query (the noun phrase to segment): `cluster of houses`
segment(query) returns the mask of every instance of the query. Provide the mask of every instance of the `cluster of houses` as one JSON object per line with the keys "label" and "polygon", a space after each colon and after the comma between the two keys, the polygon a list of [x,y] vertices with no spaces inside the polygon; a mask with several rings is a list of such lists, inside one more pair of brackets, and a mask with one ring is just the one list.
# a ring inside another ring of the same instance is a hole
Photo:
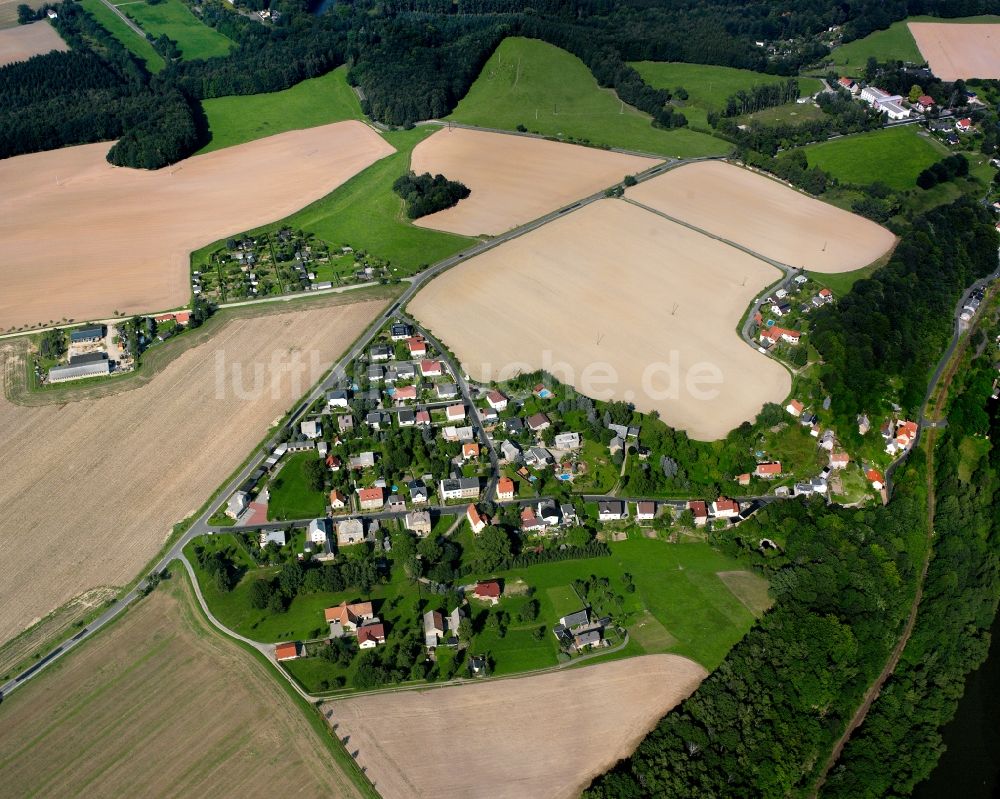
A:
{"label": "cluster of houses", "polygon": [[897,456],[907,451],[915,441],[919,428],[916,422],[906,420],[888,419],[880,430],[884,441],[886,454]]}
{"label": "cluster of houses", "polygon": [[559,623],[553,626],[553,633],[561,645],[566,649],[580,653],[590,649],[598,648],[609,644],[604,636],[604,632],[611,622],[610,617],[592,618],[590,611],[585,608],[560,618]]}
{"label": "cluster of houses", "polygon": [[368,601],[349,603],[345,601],[340,604],[324,611],[325,620],[329,625],[331,639],[354,635],[361,650],[370,649],[386,642],[385,625],[375,616],[372,603]]}
{"label": "cluster of houses", "polygon": [[428,652],[432,652],[439,646],[457,647],[459,643],[458,631],[462,620],[468,617],[464,605],[458,605],[446,615],[436,610],[429,610],[423,614],[424,642]]}
{"label": "cluster of houses", "polygon": [[[975,289],[965,303],[960,314],[960,319],[964,322],[969,322],[976,313],[985,295],[983,289]],[[994,203],[994,207],[1000,210],[1000,202]],[[1000,230],[1000,222],[997,222],[997,229]]]}

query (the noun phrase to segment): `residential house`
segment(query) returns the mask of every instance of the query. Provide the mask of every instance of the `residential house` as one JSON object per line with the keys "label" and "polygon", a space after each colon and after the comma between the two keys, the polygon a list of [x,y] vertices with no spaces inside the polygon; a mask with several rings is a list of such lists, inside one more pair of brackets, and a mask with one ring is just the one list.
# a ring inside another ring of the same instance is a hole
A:
{"label": "residential house", "polygon": [[708,508],[706,502],[699,500],[692,500],[688,502],[687,509],[692,512],[694,522],[696,526],[704,526],[708,519]]}
{"label": "residential house", "polygon": [[419,366],[420,372],[423,377],[440,377],[443,373],[443,366],[441,362],[437,360],[429,360],[425,359],[420,362]]}
{"label": "residential house", "polygon": [[971,118],[962,118],[955,123],[955,130],[960,133],[967,133],[972,129],[973,125]]}
{"label": "residential house", "polygon": [[363,488],[358,490],[361,510],[381,510],[384,503],[383,489],[378,486],[373,488]]}
{"label": "residential house", "polygon": [[501,455],[504,460],[510,463],[514,463],[518,461],[521,455],[521,450],[515,443],[509,440],[505,440],[501,442],[500,447]]}
{"label": "residential house", "polygon": [[327,404],[329,408],[348,408],[349,394],[348,390],[331,390],[326,393]]}
{"label": "residential house", "polygon": [[864,414],[857,416],[858,434],[862,436],[866,435],[870,429],[871,426],[869,418]]}
{"label": "residential house", "polygon": [[717,518],[722,518],[726,519],[735,517],[739,515],[739,504],[733,500],[724,497],[720,497],[711,504],[712,515]]}
{"label": "residential house", "polygon": [[841,452],[832,452],[830,456],[829,464],[832,469],[841,469],[846,468],[850,461],[850,456],[845,452]]}
{"label": "residential house", "polygon": [[390,326],[390,337],[392,341],[399,341],[408,340],[413,334],[412,328],[408,324],[402,323],[396,323]]}
{"label": "residential house", "polygon": [[635,426],[629,426],[611,423],[606,426],[619,437],[626,441],[628,438],[637,439],[640,433],[640,428]]}
{"label": "residential house", "polygon": [[578,633],[574,637],[574,646],[576,650],[581,651],[587,648],[592,648],[600,646],[602,641],[601,631],[598,629],[593,629]]}
{"label": "residential house", "polygon": [[578,523],[578,517],[575,509],[572,504],[566,503],[560,504],[560,515],[563,525],[574,525]]}
{"label": "residential house", "polygon": [[495,422],[499,420],[499,414],[491,408],[479,409],[479,414],[480,418],[484,423]]}
{"label": "residential house", "polygon": [[554,438],[554,448],[562,450],[575,450],[580,448],[581,444],[580,434],[575,432],[558,433]]}
{"label": "residential house", "polygon": [[328,442],[320,440],[322,441],[318,441],[316,447],[317,453],[321,459],[325,459],[328,454],[329,450],[329,446]]}
{"label": "residential house", "polygon": [[385,504],[384,511],[388,513],[403,513],[406,509],[406,505],[404,500],[399,494],[393,493],[387,499]]}
{"label": "residential house", "polygon": [[446,409],[446,420],[454,422],[464,420],[466,416],[466,413],[464,404],[450,405]]}
{"label": "residential house", "polygon": [[554,462],[554,458],[546,448],[540,447],[531,447],[524,456],[524,460],[527,465],[536,469],[540,469]]}
{"label": "residential house", "polygon": [[423,616],[423,624],[425,640],[425,645],[429,650],[434,649],[439,645],[440,639],[444,637],[446,631],[444,617],[441,611],[426,611]]}
{"label": "residential house", "polygon": [[533,432],[540,432],[548,428],[551,423],[549,417],[544,413],[540,412],[529,416],[526,420],[526,426]]}
{"label": "residential house", "polygon": [[381,427],[384,422],[382,414],[378,411],[370,411],[366,417],[366,423],[369,428],[376,431],[381,429]]}
{"label": "residential house", "polygon": [[459,396],[459,391],[456,383],[446,382],[435,385],[435,389],[436,395],[438,399],[449,399]]}
{"label": "residential house", "polygon": [[426,427],[431,425],[431,419],[430,412],[425,409],[417,411],[415,418],[415,425]]}
{"label": "residential house", "polygon": [[496,494],[498,500],[510,500],[514,498],[515,488],[514,481],[507,477],[501,477],[497,483]]}
{"label": "residential house", "polygon": [[457,637],[459,628],[463,619],[467,618],[467,614],[463,605],[458,605],[448,614],[447,623],[447,629],[451,634],[451,638],[457,642]]}
{"label": "residential house", "polygon": [[507,419],[504,424],[507,432],[513,435],[517,435],[524,431],[524,424],[523,420],[517,417]]}
{"label": "residential house", "polygon": [[472,443],[464,443],[462,451],[462,459],[466,461],[477,459],[480,454],[480,447],[478,443],[470,442]]}
{"label": "residential house", "polygon": [[859,94],[861,90],[857,83],[848,77],[841,77],[838,81],[838,85],[854,95]]}
{"label": "residential house", "polygon": [[550,501],[540,501],[537,505],[537,515],[547,526],[557,526],[560,521],[559,510],[555,503]]}
{"label": "residential house", "polygon": [[480,493],[480,482],[478,478],[451,478],[440,480],[440,496],[443,501],[471,498],[478,498]]}
{"label": "residential house", "polygon": [[873,468],[866,470],[865,475],[876,491],[881,491],[885,484],[885,479],[881,472]]}
{"label": "residential house", "polygon": [[832,430],[827,430],[821,435],[819,446],[823,449],[832,452],[836,442],[836,436]]}
{"label": "residential house", "polygon": [[398,362],[393,364],[388,368],[392,375],[387,374],[386,378],[387,382],[395,382],[415,379],[417,375],[416,368],[411,362]]}
{"label": "residential house", "polygon": [[586,609],[582,609],[560,618],[559,622],[561,626],[568,630],[584,625],[588,624],[590,620],[589,613]]}
{"label": "residential house", "polygon": [[337,416],[337,423],[339,432],[344,433],[353,431],[354,427],[354,420],[352,414],[343,414]]}
{"label": "residential house", "polygon": [[370,382],[375,383],[383,381],[385,374],[384,368],[378,364],[369,364],[367,371],[367,377]]}
{"label": "residential house", "polygon": [[492,390],[488,392],[486,397],[488,405],[493,409],[499,412],[505,410],[508,404],[508,398],[500,392],[495,390]]}
{"label": "residential house", "polygon": [[375,456],[373,452],[367,451],[368,452],[363,452],[349,458],[349,465],[351,470],[361,470],[374,467],[375,463]]}
{"label": "residential house", "polygon": [[420,537],[425,537],[430,534],[432,527],[432,521],[429,511],[410,511],[404,518],[405,527]]}
{"label": "residential house", "polygon": [[756,465],[754,476],[765,479],[772,479],[781,475],[782,469],[780,461],[760,463]]}
{"label": "residential house", "polygon": [[309,439],[316,439],[322,436],[322,430],[320,422],[316,420],[306,420],[301,423],[300,428],[301,432]]}
{"label": "residential house", "polygon": [[628,514],[625,503],[618,501],[606,501],[598,502],[598,519],[603,522],[620,520],[626,518]]}
{"label": "residential house", "polygon": [[494,580],[477,582],[473,590],[473,597],[480,600],[487,601],[494,605],[498,604],[502,592],[499,582]]}
{"label": "residential house", "polygon": [[350,603],[345,601],[334,607],[326,608],[324,612],[325,621],[331,626],[331,637],[340,637],[346,633],[354,632],[365,623],[374,619],[373,604],[369,601]]}
{"label": "residential house", "polygon": [[412,402],[417,400],[418,392],[416,386],[410,385],[396,388],[392,396],[393,400],[397,403],[408,402]]}
{"label": "residential house", "polygon": [[624,449],[625,442],[623,438],[619,436],[615,436],[609,443],[609,452],[612,456],[618,452],[620,452]]}
{"label": "residential house", "polygon": [[546,525],[544,521],[538,518],[533,508],[529,506],[523,508],[520,514],[520,519],[521,529],[525,532],[536,532],[545,529]]}
{"label": "residential house", "polygon": [[238,518],[246,509],[249,503],[249,496],[246,491],[238,490],[228,499],[225,514],[234,519]]}
{"label": "residential house", "polygon": [[429,493],[425,484],[419,480],[415,480],[408,483],[407,487],[410,493],[411,502],[415,504],[422,504],[427,502],[429,498]]}
{"label": "residential house", "polygon": [[339,490],[335,489],[329,493],[329,500],[331,509],[336,510],[341,510],[346,508],[347,502],[347,498],[345,494]]}
{"label": "residential house", "polygon": [[751,477],[750,473],[744,473],[737,476],[737,484],[744,487],[750,485]]}
{"label": "residential house", "polygon": [[385,631],[383,623],[371,623],[358,628],[357,633],[357,637],[359,649],[370,649],[385,643]]}
{"label": "residential house", "polygon": [[271,543],[275,544],[279,547],[284,547],[286,544],[286,536],[284,530],[261,530],[259,534],[259,544],[262,548]]}
{"label": "residential house", "polygon": [[338,546],[343,547],[357,544],[365,541],[364,526],[360,519],[349,519],[337,522],[336,529]]}
{"label": "residential house", "polygon": [[393,356],[393,349],[387,345],[376,345],[370,349],[370,359],[374,362],[388,361]]}
{"label": "residential house", "polygon": [[427,345],[423,338],[419,337],[412,337],[407,340],[407,346],[411,357],[416,357],[423,358],[427,353]]}
{"label": "residential house", "polygon": [[488,518],[480,514],[475,504],[469,504],[466,511],[466,517],[474,534],[479,534],[488,524]]}
{"label": "residential house", "polygon": [[921,95],[915,104],[915,107],[919,112],[924,113],[931,111],[935,104],[933,98],[928,95]]}
{"label": "residential house", "polygon": [[797,400],[793,399],[785,406],[785,410],[792,416],[799,417],[803,411],[804,407],[802,403]]}
{"label": "residential house", "polygon": [[636,504],[636,519],[640,521],[649,521],[655,519],[657,510],[655,501],[641,501]]}
{"label": "residential house", "polygon": [[416,415],[414,411],[409,409],[403,409],[397,413],[397,420],[400,427],[413,427],[416,423]]}
{"label": "residential house", "polygon": [[299,644],[296,642],[291,642],[287,643],[280,643],[276,645],[274,650],[275,658],[278,662],[293,659],[299,657]]}

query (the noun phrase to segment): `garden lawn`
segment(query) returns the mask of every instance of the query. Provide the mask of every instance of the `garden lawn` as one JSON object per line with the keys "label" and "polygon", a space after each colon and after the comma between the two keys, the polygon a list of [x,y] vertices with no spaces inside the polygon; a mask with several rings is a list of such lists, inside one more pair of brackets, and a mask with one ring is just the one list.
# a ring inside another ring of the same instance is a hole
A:
{"label": "garden lawn", "polygon": [[[721,66],[668,62],[643,61],[631,63],[648,85],[673,91],[682,86],[689,94],[688,100],[674,103],[688,119],[690,124],[700,127],[707,127],[707,112],[714,110],[721,111],[725,106],[727,99],[741,89],[747,90],[754,86],[784,82],[786,77]],[[823,86],[818,79],[799,77],[800,95],[813,94]]]}
{"label": "garden lawn", "polygon": [[270,482],[269,489],[268,515],[270,520],[285,520],[314,518],[324,515],[326,507],[326,498],[323,492],[311,490],[305,468],[307,463],[317,460],[318,456],[315,451],[304,451],[288,456],[284,466]]}
{"label": "garden lawn", "polygon": [[95,18],[100,25],[104,28],[125,47],[145,63],[147,69],[152,73],[160,72],[165,66],[165,60],[155,50],[149,41],[141,37],[128,27],[124,21],[100,0],[79,0],[82,7]]}
{"label": "garden lawn", "polygon": [[164,35],[177,42],[183,59],[188,60],[226,56],[235,43],[227,37],[200,21],[181,0],[162,0],[153,6],[145,2],[125,2],[117,6],[124,13],[138,23],[140,27],[154,38]]}
{"label": "garden lawn", "polygon": [[549,136],[661,155],[686,157],[725,154],[732,149],[728,142],[687,129],[664,130],[653,128],[649,116],[621,102],[611,89],[602,89],[582,60],[559,48],[537,40],[514,37],[504,40],[490,58],[467,94],[448,118],[466,124],[511,130],[522,124],[529,130]]}
{"label": "garden lawn", "polygon": [[200,152],[204,153],[291,130],[308,128],[349,119],[364,119],[356,94],[346,82],[347,66],[342,66],[323,76],[306,80],[283,91],[245,96],[227,96],[201,101],[208,123],[211,139]]}
{"label": "garden lawn", "polygon": [[[915,188],[917,177],[921,171],[947,155],[947,151],[927,136],[920,134],[915,126],[908,125],[855,135],[807,146],[804,150],[809,166],[819,167],[844,183],[867,184],[879,181],[895,189]],[[872,169],[876,163],[879,169]]]}
{"label": "garden lawn", "polygon": [[[531,660],[541,665],[555,665],[555,639],[550,631],[567,606],[554,603],[554,598],[565,599],[563,592],[576,579],[586,579],[591,575],[608,577],[613,590],[623,596],[629,625],[644,619],[647,610],[670,635],[659,634],[656,640],[672,642],[666,648],[646,651],[636,638],[629,644],[633,654],[653,653],[665,651],[690,657],[710,670],[717,666],[731,647],[743,636],[753,623],[755,617],[724,584],[716,573],[741,570],[742,564],[701,543],[673,544],[634,535],[625,541],[610,544],[611,557],[546,563],[500,574],[508,584],[521,580],[535,589],[534,597],[541,604],[538,620],[524,626],[523,634],[514,634],[521,625],[514,620],[505,639],[497,641],[483,633],[476,637],[476,649],[489,649],[497,661],[497,673],[509,673],[503,659],[505,654],[516,664],[522,664],[530,658],[526,653],[527,639],[533,646]],[[540,625],[547,627],[543,643],[551,638],[551,645],[544,646],[531,640],[531,630]],[[626,571],[632,575],[637,592],[630,594],[624,591],[621,576]],[[503,599],[500,606],[506,610],[523,599]],[[551,652],[551,660],[544,663],[542,649]]]}

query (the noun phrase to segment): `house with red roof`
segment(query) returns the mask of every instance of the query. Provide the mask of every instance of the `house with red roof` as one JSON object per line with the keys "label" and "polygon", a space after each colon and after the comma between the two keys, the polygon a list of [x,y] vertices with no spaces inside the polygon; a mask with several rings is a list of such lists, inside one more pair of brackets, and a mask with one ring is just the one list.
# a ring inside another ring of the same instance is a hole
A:
{"label": "house with red roof", "polygon": [[739,503],[725,497],[720,497],[715,501],[711,505],[712,515],[718,518],[731,518],[739,515]]}
{"label": "house with red roof", "polygon": [[876,491],[881,491],[885,484],[885,479],[881,472],[873,468],[866,470],[865,475]]}
{"label": "house with red roof", "polygon": [[420,360],[419,367],[422,377],[440,377],[443,373],[443,366],[441,362],[437,360]]}
{"label": "house with red roof", "polygon": [[522,530],[526,532],[531,532],[546,528],[545,522],[538,518],[533,508],[529,506],[521,510],[520,521]]}
{"label": "house with red roof", "polygon": [[706,502],[699,500],[690,500],[687,507],[692,512],[694,519],[694,523],[698,526],[704,526],[708,519],[708,510]]}
{"label": "house with red roof", "polygon": [[923,113],[930,111],[935,105],[933,98],[926,94],[919,97],[915,105],[917,110]]}
{"label": "house with red roof", "polygon": [[334,489],[329,494],[330,505],[333,510],[340,510],[346,508],[347,499],[346,495],[342,492],[340,490]]}
{"label": "house with red roof", "polygon": [[958,120],[955,124],[955,130],[960,133],[966,133],[972,128],[973,124],[971,118],[965,118]]}
{"label": "house with red roof", "polygon": [[496,492],[498,500],[509,500],[514,498],[515,486],[514,481],[507,477],[501,477],[498,482]]}
{"label": "house with red roof", "polygon": [[411,357],[422,357],[426,355],[427,351],[427,345],[423,338],[418,336],[415,336],[408,339],[406,343]]}
{"label": "house with red roof", "polygon": [[466,513],[467,519],[474,534],[479,534],[488,524],[488,518],[484,515],[480,514],[475,504],[469,503]]}
{"label": "house with red roof", "polygon": [[275,658],[278,662],[293,659],[299,657],[299,646],[297,642],[290,642],[288,643],[280,643],[275,646]]}
{"label": "house with red roof", "polygon": [[860,93],[860,88],[855,81],[848,77],[842,77],[838,79],[838,85],[851,93],[852,95],[856,95]]}
{"label": "house with red roof", "polygon": [[364,510],[380,510],[384,504],[384,496],[382,487],[374,487],[372,488],[363,488],[358,491],[361,509]]}
{"label": "house with red roof", "polygon": [[800,416],[804,409],[804,405],[800,401],[793,399],[785,406],[785,410],[790,414],[796,417]]}
{"label": "house with red roof", "polygon": [[480,448],[479,443],[467,443],[463,444],[463,449],[462,454],[463,460],[470,460],[478,458],[480,454]]}
{"label": "house with red roof", "polygon": [[754,476],[766,479],[772,479],[781,475],[782,469],[780,461],[776,462],[767,462],[757,464],[754,472]]}
{"label": "house with red roof", "polygon": [[446,409],[446,417],[448,421],[459,421],[465,419],[466,415],[464,404],[458,404],[456,405],[448,406]]}
{"label": "house with red roof", "polygon": [[431,417],[429,411],[425,409],[417,411],[415,418],[415,424],[418,426],[429,426],[431,423]]}
{"label": "house with red roof", "polygon": [[329,468],[331,472],[339,472],[342,467],[342,459],[336,455],[328,455],[326,462],[327,467]]}
{"label": "house with red roof", "polygon": [[528,417],[525,421],[526,426],[533,432],[539,432],[546,429],[550,426],[550,419],[545,413],[539,412]]}
{"label": "house with red roof", "polygon": [[739,486],[748,486],[750,483],[751,477],[750,473],[743,473],[745,474],[738,475],[736,479]]}
{"label": "house with red roof", "polygon": [[418,394],[417,387],[413,385],[396,388],[392,396],[393,400],[397,403],[416,401]]}
{"label": "house with red roof", "polygon": [[338,637],[347,632],[352,632],[369,620],[374,619],[373,604],[369,601],[349,603],[346,600],[338,605],[324,610],[324,617],[326,622],[331,625],[331,635]]}
{"label": "house with red roof", "polygon": [[836,451],[831,453],[830,458],[830,467],[834,469],[844,469],[850,462],[850,456],[845,452]]}
{"label": "house with red roof", "polygon": [[501,594],[501,587],[498,581],[493,580],[477,582],[473,590],[473,597],[480,600],[487,601],[494,605],[498,604]]}
{"label": "house with red roof", "polygon": [[638,501],[636,508],[636,519],[640,521],[650,521],[655,519],[657,511],[656,503],[653,501]]}
{"label": "house with red roof", "polygon": [[370,649],[385,643],[385,631],[383,623],[371,623],[358,628],[357,633],[358,644],[360,649]]}

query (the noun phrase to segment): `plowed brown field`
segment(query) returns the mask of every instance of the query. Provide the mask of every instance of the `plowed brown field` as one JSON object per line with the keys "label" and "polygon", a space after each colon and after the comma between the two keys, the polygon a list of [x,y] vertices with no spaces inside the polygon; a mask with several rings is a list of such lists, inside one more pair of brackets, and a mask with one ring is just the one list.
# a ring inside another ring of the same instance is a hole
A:
{"label": "plowed brown field", "polygon": [[26,60],[35,55],[44,54],[55,50],[66,51],[70,48],[46,20],[27,25],[0,30],[0,67],[12,63]]}
{"label": "plowed brown field", "polygon": [[934,75],[947,82],[974,78],[989,79],[1000,78],[1000,24],[984,24],[909,22],[908,26],[921,54],[927,61]]}

